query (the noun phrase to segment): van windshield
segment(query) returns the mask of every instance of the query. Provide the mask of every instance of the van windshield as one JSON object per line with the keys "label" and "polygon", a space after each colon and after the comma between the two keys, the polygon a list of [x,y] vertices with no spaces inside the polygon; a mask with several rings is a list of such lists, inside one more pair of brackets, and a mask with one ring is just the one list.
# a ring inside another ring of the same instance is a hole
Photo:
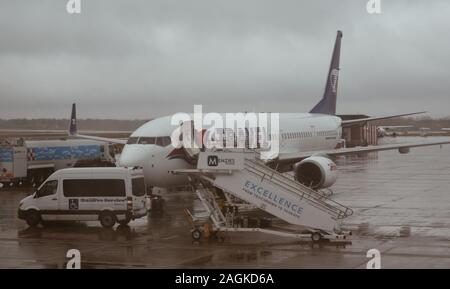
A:
{"label": "van windshield", "polygon": [[132,194],[135,196],[144,196],[146,192],[145,183],[144,178],[142,177],[140,178],[136,178],[132,179]]}

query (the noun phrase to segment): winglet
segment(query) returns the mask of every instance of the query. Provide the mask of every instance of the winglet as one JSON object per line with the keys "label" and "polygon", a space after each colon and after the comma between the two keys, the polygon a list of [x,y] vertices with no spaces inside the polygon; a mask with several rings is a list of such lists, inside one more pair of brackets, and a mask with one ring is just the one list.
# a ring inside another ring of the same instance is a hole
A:
{"label": "winglet", "polygon": [[76,105],[74,102],[72,105],[72,109],[71,116],[69,124],[69,135],[71,135],[72,136],[77,134],[77,129],[76,112]]}
{"label": "winglet", "polygon": [[342,31],[338,30],[334,47],[331,61],[325,87],[324,93],[322,99],[314,107],[309,113],[320,113],[332,115],[336,115],[336,105],[337,93],[338,81],[339,69],[340,51],[341,45]]}

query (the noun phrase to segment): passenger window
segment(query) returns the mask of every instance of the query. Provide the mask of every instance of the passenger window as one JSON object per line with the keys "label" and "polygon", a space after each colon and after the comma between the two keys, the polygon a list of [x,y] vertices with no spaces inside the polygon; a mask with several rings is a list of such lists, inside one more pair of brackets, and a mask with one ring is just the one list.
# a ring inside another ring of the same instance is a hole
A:
{"label": "passenger window", "polygon": [[56,180],[50,180],[52,181],[47,181],[36,193],[36,197],[39,198],[46,196],[52,195],[56,193],[57,191],[58,181]]}
{"label": "passenger window", "polygon": [[126,196],[125,183],[123,179],[67,179],[63,181],[63,192],[65,197],[122,197]]}

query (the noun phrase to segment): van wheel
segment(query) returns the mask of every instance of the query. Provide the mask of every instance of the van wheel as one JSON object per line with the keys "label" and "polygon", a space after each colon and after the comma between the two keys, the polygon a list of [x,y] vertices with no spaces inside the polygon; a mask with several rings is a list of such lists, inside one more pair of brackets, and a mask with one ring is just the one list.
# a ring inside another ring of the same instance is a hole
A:
{"label": "van wheel", "polygon": [[113,213],[109,212],[103,212],[99,217],[99,218],[101,225],[105,228],[111,228],[115,225],[116,221],[116,217]]}
{"label": "van wheel", "polygon": [[198,230],[198,229],[194,229],[196,230],[192,231],[192,238],[197,241],[200,240],[200,239],[202,235],[201,231]]}
{"label": "van wheel", "polygon": [[312,233],[311,238],[313,242],[317,242],[321,241],[322,237],[323,236],[319,233],[317,232],[313,232],[315,233]]}
{"label": "van wheel", "polygon": [[26,222],[30,227],[36,227],[41,221],[41,217],[39,213],[35,210],[30,210],[28,213],[27,211]]}

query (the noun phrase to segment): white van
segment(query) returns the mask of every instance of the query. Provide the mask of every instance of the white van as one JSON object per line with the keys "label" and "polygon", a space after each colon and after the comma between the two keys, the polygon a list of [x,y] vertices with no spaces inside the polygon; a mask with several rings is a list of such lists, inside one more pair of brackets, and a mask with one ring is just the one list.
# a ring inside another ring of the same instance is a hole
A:
{"label": "white van", "polygon": [[56,171],[42,184],[34,194],[25,198],[19,203],[18,218],[25,220],[29,226],[36,226],[42,221],[86,221],[99,220],[103,227],[110,228],[114,226],[116,222],[125,225],[133,219],[139,218],[147,214],[146,199],[146,187],[142,169],[133,169],[114,167],[98,167],[94,168],[69,168]]}

